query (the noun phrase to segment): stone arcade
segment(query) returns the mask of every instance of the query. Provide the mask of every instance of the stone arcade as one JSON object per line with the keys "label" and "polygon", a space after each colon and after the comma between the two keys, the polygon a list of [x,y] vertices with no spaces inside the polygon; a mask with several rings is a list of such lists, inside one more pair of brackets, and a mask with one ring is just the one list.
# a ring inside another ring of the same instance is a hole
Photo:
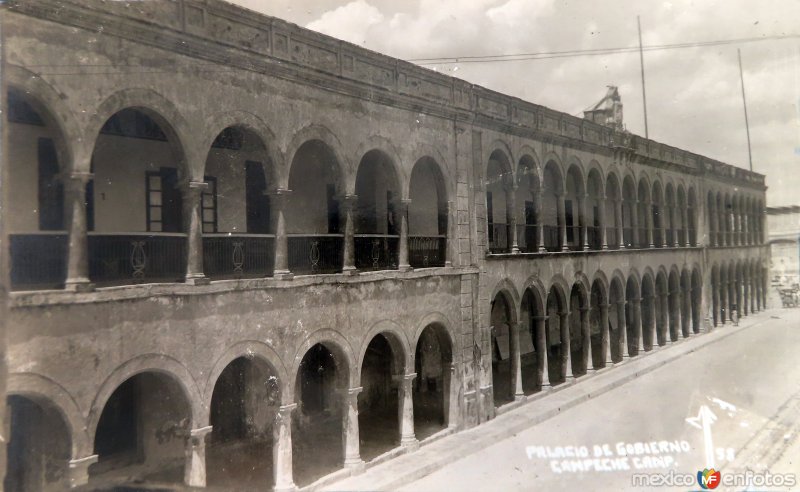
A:
{"label": "stone arcade", "polygon": [[6,490],[50,490],[135,477],[150,481],[292,490],[350,473],[490,419],[505,406],[568,383],[729,322],[734,308],[743,316],[765,308],[764,176],[505,95],[218,1],[109,2],[98,0],[7,1],[4,23],[3,275],[9,285],[7,411],[10,422]]}

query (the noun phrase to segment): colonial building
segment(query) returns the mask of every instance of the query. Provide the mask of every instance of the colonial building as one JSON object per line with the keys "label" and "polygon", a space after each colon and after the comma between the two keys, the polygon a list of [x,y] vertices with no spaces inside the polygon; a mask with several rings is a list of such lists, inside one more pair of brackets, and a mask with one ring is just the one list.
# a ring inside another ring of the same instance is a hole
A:
{"label": "colonial building", "polygon": [[771,283],[781,288],[788,289],[800,283],[800,206],[786,206],[782,207],[767,207],[768,240],[771,260],[770,271]]}
{"label": "colonial building", "polygon": [[646,354],[728,322],[733,306],[746,316],[765,307],[764,176],[483,88],[216,0],[124,1],[82,0],[6,1],[3,23],[3,279],[9,287],[7,325],[8,490],[34,490],[131,480],[287,490],[326,482],[494,418],[496,413]]}

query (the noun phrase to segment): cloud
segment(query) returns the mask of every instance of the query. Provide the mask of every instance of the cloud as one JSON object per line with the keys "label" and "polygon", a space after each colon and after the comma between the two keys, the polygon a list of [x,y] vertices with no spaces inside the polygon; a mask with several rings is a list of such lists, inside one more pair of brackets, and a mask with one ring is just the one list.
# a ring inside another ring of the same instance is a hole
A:
{"label": "cloud", "polygon": [[319,19],[307,24],[307,28],[356,44],[363,45],[367,44],[368,33],[371,27],[384,21],[384,15],[375,7],[369,4],[364,0],[356,0],[347,4],[324,13]]}

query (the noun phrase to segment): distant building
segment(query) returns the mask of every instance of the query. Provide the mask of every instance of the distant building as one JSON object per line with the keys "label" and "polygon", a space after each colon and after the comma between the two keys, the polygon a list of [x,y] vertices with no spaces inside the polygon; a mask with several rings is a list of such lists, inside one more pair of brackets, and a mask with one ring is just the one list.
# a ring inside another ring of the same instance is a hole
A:
{"label": "distant building", "polygon": [[770,247],[771,260],[770,267],[770,279],[773,284],[788,288],[800,283],[800,206],[771,207],[767,207],[768,243]]}
{"label": "distant building", "polygon": [[584,118],[588,120],[614,129],[618,131],[624,131],[623,116],[623,107],[617,86],[609,86],[606,95],[597,103],[589,109],[584,111]]}

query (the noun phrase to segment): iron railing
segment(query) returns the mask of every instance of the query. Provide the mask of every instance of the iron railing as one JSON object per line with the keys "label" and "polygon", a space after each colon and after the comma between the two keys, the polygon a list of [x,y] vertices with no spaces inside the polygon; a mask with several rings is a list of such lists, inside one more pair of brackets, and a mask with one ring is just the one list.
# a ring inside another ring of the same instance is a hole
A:
{"label": "iron railing", "polygon": [[441,235],[437,236],[411,236],[408,238],[409,262],[411,266],[415,268],[438,267],[444,266],[446,259],[446,236]]}
{"label": "iron railing", "polygon": [[634,231],[633,227],[623,227],[623,241],[626,248],[634,248],[633,235],[633,231]]}
{"label": "iron railing", "polygon": [[510,247],[509,240],[510,231],[509,230],[509,225],[504,223],[493,223],[489,225],[489,249],[491,253],[504,253],[509,252]]}
{"label": "iron railing", "polygon": [[566,227],[567,243],[569,249],[573,251],[577,251],[582,250],[583,244],[582,227],[578,225],[574,225]]}
{"label": "iron railing", "polygon": [[62,288],[66,277],[66,267],[68,244],[68,235],[62,231],[44,231],[22,234],[11,234],[9,240],[10,244],[11,268],[10,276],[11,290]]}
{"label": "iron railing", "polygon": [[519,249],[523,252],[538,252],[538,226],[535,224],[517,224],[517,236]]}
{"label": "iron railing", "polygon": [[550,252],[554,252],[561,251],[562,247],[562,237],[559,225],[544,225],[543,228],[545,249]]}
{"label": "iron railing", "polygon": [[662,248],[663,246],[662,235],[662,230],[659,228],[655,228],[653,231],[653,242],[654,246],[658,248]]}
{"label": "iron railing", "polygon": [[620,244],[619,239],[618,230],[616,226],[606,227],[606,244],[608,249],[615,250],[619,249]]}
{"label": "iron railing", "polygon": [[180,282],[184,280],[186,269],[186,235],[181,233],[127,233],[89,233],[88,241],[89,255],[89,277],[94,282],[104,284],[121,284],[163,282]]}
{"label": "iron railing", "polygon": [[587,227],[588,243],[590,250],[598,250],[602,249],[602,237],[601,233],[602,229],[596,226]]}
{"label": "iron railing", "polygon": [[398,254],[399,236],[392,235],[364,234],[354,235],[355,267],[360,270],[378,270],[397,269],[398,265]]}
{"label": "iron railing", "polygon": [[343,259],[343,236],[339,234],[327,234],[313,235],[293,234],[288,237],[289,268],[292,273],[301,274],[337,273],[342,271]]}
{"label": "iron railing", "polygon": [[275,240],[274,235],[260,234],[233,234],[222,233],[218,234],[203,234],[203,266],[205,275],[213,279],[256,277],[272,276],[274,264]]}

